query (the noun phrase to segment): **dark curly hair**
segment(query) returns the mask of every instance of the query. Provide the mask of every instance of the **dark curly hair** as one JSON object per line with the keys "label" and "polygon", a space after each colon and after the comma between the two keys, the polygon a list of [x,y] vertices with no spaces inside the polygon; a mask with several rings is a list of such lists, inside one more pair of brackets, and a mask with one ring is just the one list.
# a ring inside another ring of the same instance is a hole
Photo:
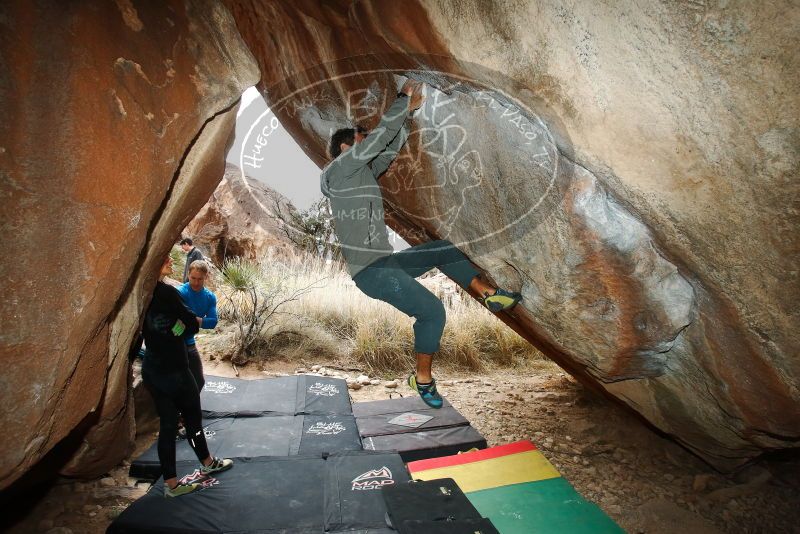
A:
{"label": "dark curly hair", "polygon": [[337,130],[331,137],[329,147],[329,153],[333,159],[337,158],[341,153],[341,149],[340,145],[343,143],[352,146],[355,140],[355,133],[367,134],[368,130],[364,127],[357,124],[355,128],[345,128]]}

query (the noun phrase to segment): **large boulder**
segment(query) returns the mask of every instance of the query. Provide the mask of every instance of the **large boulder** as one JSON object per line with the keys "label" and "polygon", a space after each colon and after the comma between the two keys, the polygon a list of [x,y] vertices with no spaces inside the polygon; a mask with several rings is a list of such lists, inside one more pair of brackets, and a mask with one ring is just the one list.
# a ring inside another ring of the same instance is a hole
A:
{"label": "large boulder", "polygon": [[226,257],[240,257],[252,260],[259,260],[266,256],[277,258],[293,258],[299,250],[291,238],[296,238],[292,226],[292,215],[298,211],[284,196],[261,182],[247,175],[238,167],[228,163],[223,178],[210,198],[184,230],[184,234],[191,237],[195,245],[204,250],[215,264],[221,265]]}
{"label": "large boulder", "polygon": [[47,455],[48,466],[70,476],[96,476],[108,470],[127,454],[133,435],[128,351],[163,258],[180,232],[213,191],[221,177],[241,92],[259,80],[259,71],[225,7],[211,0],[143,2],[105,2],[13,1],[0,4],[0,173],[2,196],[0,223],[5,258],[0,267],[0,284],[3,333],[0,342],[0,404],[4,407],[0,440],[0,490],[10,484]]}
{"label": "large boulder", "polygon": [[502,319],[583,381],[605,390],[720,469],[733,468],[765,450],[800,446],[800,385],[797,180],[800,138],[798,7],[791,2],[642,4],[631,0],[572,3],[549,0],[533,2],[339,0],[286,2],[225,0],[262,70],[261,90],[274,113],[320,167],[327,163],[326,142],[332,130],[358,121],[372,127],[396,91],[396,72],[429,82],[426,106],[416,114],[409,146],[382,181],[389,225],[413,243],[441,237],[455,241],[496,283],[523,291],[524,304]]}

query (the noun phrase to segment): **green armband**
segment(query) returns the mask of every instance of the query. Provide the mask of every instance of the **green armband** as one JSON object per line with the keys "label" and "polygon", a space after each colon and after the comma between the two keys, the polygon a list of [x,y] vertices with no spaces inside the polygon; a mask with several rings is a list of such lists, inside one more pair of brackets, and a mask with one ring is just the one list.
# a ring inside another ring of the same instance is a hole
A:
{"label": "green armband", "polygon": [[184,333],[186,326],[179,318],[173,326],[171,330],[174,336],[180,336]]}

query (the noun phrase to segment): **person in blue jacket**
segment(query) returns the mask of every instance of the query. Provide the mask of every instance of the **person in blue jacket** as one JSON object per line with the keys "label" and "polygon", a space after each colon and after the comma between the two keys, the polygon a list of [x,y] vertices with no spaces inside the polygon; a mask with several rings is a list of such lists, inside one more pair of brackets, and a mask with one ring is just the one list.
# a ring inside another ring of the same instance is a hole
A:
{"label": "person in blue jacket", "polygon": [[[214,294],[204,286],[209,270],[205,260],[196,260],[189,265],[188,276],[188,281],[180,286],[178,290],[184,302],[195,315],[199,328],[212,329],[216,326],[218,321],[216,305],[217,300]],[[203,389],[205,383],[201,358],[196,346],[194,335],[190,335],[185,337],[190,370],[195,379],[199,392]]]}

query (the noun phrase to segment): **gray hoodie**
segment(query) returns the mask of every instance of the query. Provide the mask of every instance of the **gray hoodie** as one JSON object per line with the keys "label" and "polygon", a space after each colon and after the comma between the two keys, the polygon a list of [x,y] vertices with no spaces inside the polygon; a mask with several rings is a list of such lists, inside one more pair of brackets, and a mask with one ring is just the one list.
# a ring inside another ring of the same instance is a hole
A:
{"label": "gray hoodie", "polygon": [[409,97],[402,95],[397,98],[385,113],[376,128],[370,132],[366,139],[343,152],[323,169],[321,176],[321,191],[330,200],[335,229],[351,278],[365,267],[379,258],[392,254],[393,248],[389,242],[384,217],[382,194],[377,180],[386,170],[406,141],[408,131],[402,126],[409,115]]}

